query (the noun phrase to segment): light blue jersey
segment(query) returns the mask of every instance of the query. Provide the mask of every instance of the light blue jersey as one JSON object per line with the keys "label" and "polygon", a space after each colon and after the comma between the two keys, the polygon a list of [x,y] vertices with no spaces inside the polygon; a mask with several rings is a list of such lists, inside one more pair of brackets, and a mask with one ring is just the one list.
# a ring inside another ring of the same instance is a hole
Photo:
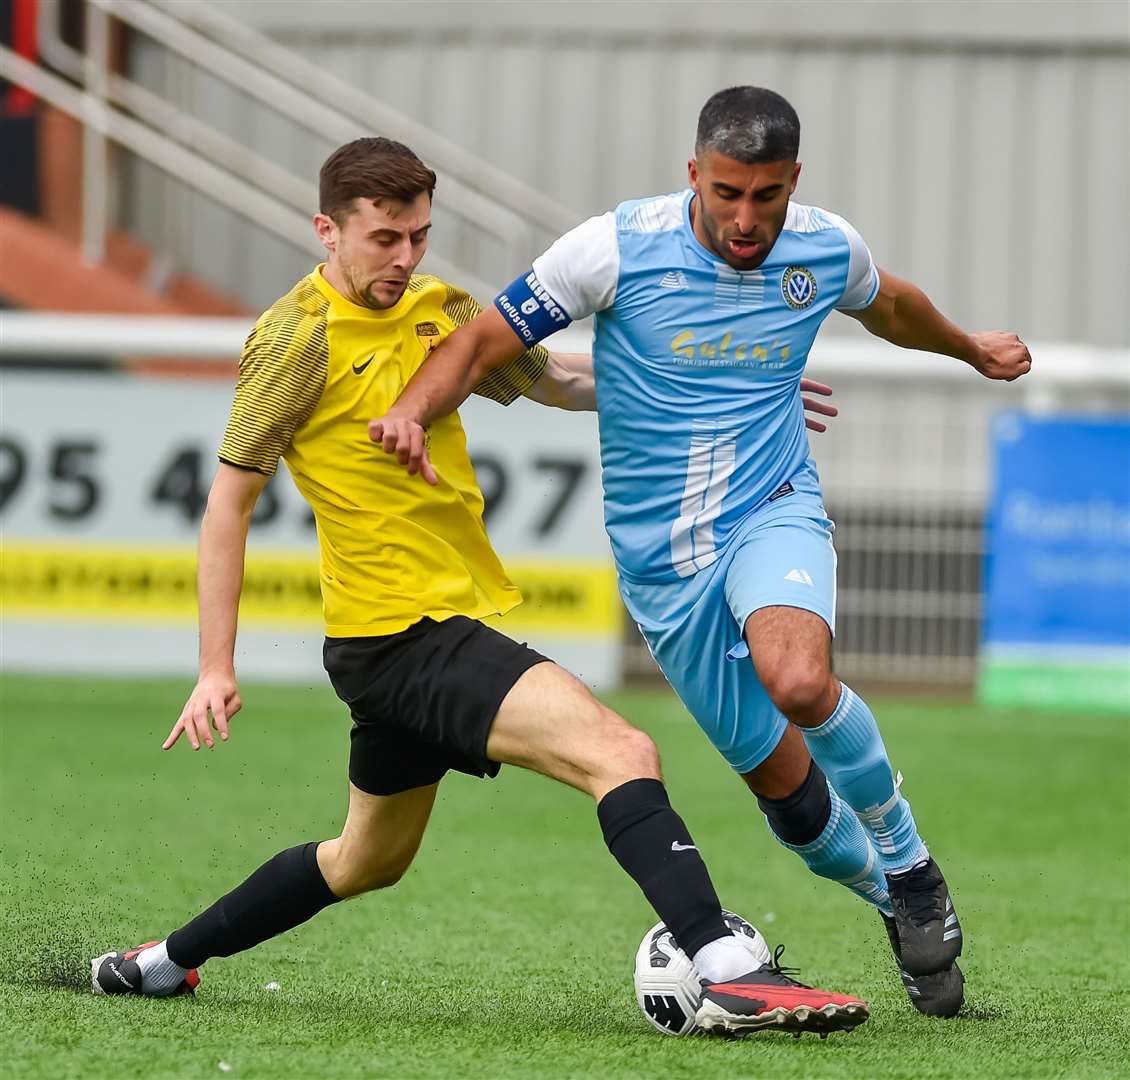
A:
{"label": "light blue jersey", "polygon": [[606,523],[621,578],[638,583],[687,578],[713,564],[756,511],[793,491],[819,497],[819,481],[808,447],[799,383],[817,329],[832,310],[865,308],[877,293],[878,276],[866,246],[852,226],[834,214],[792,202],[780,236],[760,269],[740,273],[706,249],[695,236],[690,221],[691,191],[622,203],[615,211],[589,220],[561,238],[496,303],[526,342],[533,342],[573,320],[596,313],[594,347]]}
{"label": "light blue jersey", "polygon": [[[574,320],[596,313],[594,357],[606,518],[624,601],[663,673],[715,747],[736,771],[748,777],[778,746],[788,723],[759,679],[744,635],[752,614],[771,607],[812,611],[834,634],[836,582],[833,524],[826,515],[807,439],[799,383],[816,332],[833,309],[865,309],[879,292],[879,276],[865,243],[845,220],[820,209],[791,203],[781,233],[759,269],[740,273],[706,249],[693,234],[692,191],[628,202],[564,235],[494,302],[522,340],[530,345]],[[899,793],[872,713],[845,685],[835,711],[823,724],[805,731],[806,745],[826,776],[832,810],[819,836],[800,845],[787,843],[817,875],[839,881],[890,914],[886,873],[908,869],[928,858],[908,805]],[[954,915],[946,917],[946,940],[961,935]]]}
{"label": "light blue jersey", "polygon": [[778,604],[810,610],[834,629],[835,555],[805,428],[799,383],[815,334],[832,309],[862,309],[872,302],[879,288],[878,272],[860,235],[843,218],[813,207],[791,204],[780,236],[759,269],[740,273],[706,249],[694,235],[690,215],[692,191],[622,203],[615,211],[589,220],[561,238],[494,302],[523,341],[532,344],[574,320],[596,313],[594,355],[606,521],[625,603],[670,683],[723,756],[739,773],[751,770],[774,749],[787,723],[756,678],[742,634],[752,612]]}

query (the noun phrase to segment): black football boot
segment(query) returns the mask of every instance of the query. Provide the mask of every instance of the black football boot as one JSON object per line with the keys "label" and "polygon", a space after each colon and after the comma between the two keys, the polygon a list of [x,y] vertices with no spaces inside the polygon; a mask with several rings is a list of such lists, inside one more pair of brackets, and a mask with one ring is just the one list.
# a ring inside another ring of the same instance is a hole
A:
{"label": "black football boot", "polygon": [[913,1006],[924,1015],[949,1018],[957,1015],[964,1001],[964,977],[956,961],[946,969],[929,975],[913,976],[906,971],[902,964],[898,932],[895,920],[880,912],[905,990]]}
{"label": "black football boot", "polygon": [[897,951],[901,969],[916,977],[945,971],[953,965],[962,950],[963,941],[961,928],[944,878],[934,859],[929,859],[925,864],[907,872],[886,877],[899,946]]}

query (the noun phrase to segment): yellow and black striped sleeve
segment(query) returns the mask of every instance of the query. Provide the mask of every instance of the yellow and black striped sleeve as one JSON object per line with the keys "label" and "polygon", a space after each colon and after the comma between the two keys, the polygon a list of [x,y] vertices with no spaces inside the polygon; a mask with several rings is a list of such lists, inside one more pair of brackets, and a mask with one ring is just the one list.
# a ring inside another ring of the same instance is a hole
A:
{"label": "yellow and black striped sleeve", "polygon": [[245,342],[232,409],[219,454],[221,462],[269,475],[276,473],[279,460],[295,434],[317,406],[323,392],[328,370],[328,348],[326,325],[328,302],[311,282],[304,280],[263,315]]}
{"label": "yellow and black striped sleeve", "polygon": [[[524,394],[542,375],[549,361],[549,352],[541,345],[537,345],[513,360],[494,369],[474,387],[474,393],[508,406]],[[459,327],[475,318],[482,310],[481,306],[465,292],[445,282],[447,291],[443,306],[444,313]]]}

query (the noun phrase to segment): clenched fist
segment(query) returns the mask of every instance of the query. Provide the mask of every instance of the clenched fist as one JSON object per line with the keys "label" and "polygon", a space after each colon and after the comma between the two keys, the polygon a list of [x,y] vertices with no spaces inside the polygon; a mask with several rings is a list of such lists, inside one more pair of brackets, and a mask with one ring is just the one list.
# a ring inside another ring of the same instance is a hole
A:
{"label": "clenched fist", "polygon": [[991,331],[970,335],[980,349],[972,364],[985,377],[996,380],[1012,381],[1029,372],[1032,367],[1032,359],[1027,346],[1016,334],[1002,331]]}

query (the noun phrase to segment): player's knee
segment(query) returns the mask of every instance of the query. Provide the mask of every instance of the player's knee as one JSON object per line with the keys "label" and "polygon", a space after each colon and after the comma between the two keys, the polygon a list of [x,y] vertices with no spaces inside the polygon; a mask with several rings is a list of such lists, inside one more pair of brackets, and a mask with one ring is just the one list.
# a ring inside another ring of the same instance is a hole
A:
{"label": "player's knee", "polygon": [[642,777],[657,778],[661,775],[658,749],[650,736],[617,717],[611,729],[604,759],[610,773],[615,773],[614,779],[621,782]]}
{"label": "player's knee", "polygon": [[334,849],[323,867],[323,875],[331,891],[342,899],[393,886],[404,876],[412,861],[411,855],[384,854],[381,858],[361,857],[340,848]]}
{"label": "player's knee", "polygon": [[410,860],[388,863],[382,863],[374,867],[366,868],[359,877],[360,891],[367,892],[391,887],[397,884],[403,877],[407,871],[410,864]]}
{"label": "player's knee", "polygon": [[343,898],[391,887],[401,880],[410,865],[410,861],[382,862],[374,864],[363,864],[344,868],[330,888],[335,894]]}
{"label": "player's knee", "polygon": [[805,663],[785,662],[760,675],[767,692],[778,709],[797,724],[818,724],[828,717],[823,711],[823,706],[830,694],[831,674],[820,667]]}
{"label": "player's knee", "polygon": [[658,778],[660,774],[660,762],[658,749],[653,739],[645,733],[635,728],[630,728],[631,760],[635,777],[643,777]]}

